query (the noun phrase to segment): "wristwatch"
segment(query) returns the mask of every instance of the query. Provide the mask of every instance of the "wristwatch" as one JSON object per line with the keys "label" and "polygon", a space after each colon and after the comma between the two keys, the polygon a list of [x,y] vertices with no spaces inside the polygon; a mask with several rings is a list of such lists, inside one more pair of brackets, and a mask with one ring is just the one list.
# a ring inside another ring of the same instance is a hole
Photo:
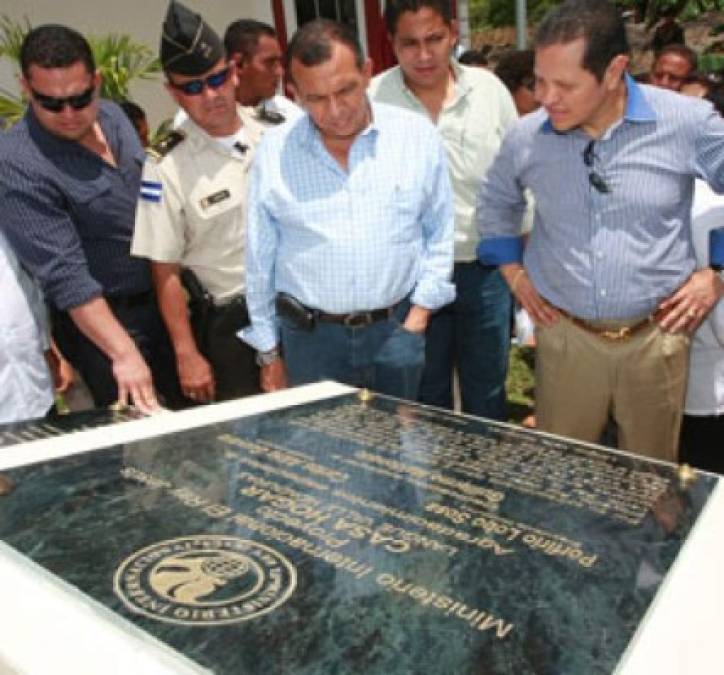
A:
{"label": "wristwatch", "polygon": [[256,357],[256,363],[259,367],[263,367],[269,365],[281,357],[281,352],[278,345],[273,348],[267,351],[261,352],[257,350]]}

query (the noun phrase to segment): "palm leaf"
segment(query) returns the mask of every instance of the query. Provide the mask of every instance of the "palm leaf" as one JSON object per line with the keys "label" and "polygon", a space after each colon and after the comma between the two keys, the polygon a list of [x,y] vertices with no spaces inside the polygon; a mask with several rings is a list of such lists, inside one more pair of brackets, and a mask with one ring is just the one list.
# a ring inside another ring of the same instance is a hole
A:
{"label": "palm leaf", "polygon": [[103,75],[103,83],[101,89],[101,96],[115,100],[122,100],[129,97],[129,87],[131,82],[136,79],[146,80],[153,79],[160,70],[160,64],[153,51],[145,45],[133,41],[130,36],[113,34],[89,39],[97,67]]}
{"label": "palm leaf", "polygon": [[8,16],[4,14],[0,16],[0,57],[7,57],[19,64],[20,58],[20,48],[25,37],[31,28],[29,21],[25,16],[22,22],[15,22]]}

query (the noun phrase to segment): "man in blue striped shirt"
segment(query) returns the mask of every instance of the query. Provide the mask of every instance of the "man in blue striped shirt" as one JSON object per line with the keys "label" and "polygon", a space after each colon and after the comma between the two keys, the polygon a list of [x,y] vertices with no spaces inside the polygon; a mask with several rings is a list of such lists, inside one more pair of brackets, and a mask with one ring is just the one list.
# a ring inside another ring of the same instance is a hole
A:
{"label": "man in blue striped shirt", "polygon": [[[596,442],[610,413],[618,423],[620,448],[669,460],[676,460],[690,336],[721,295],[723,283],[713,268],[696,272],[689,222],[694,178],[700,174],[719,192],[724,191],[724,123],[710,105],[659,89],[638,85],[626,74],[628,46],[624,27],[617,9],[606,0],[568,0],[547,16],[539,29],[536,52],[536,96],[544,107],[521,120],[506,137],[500,154],[480,188],[477,218],[482,237],[478,254],[483,262],[497,263],[515,295],[538,326],[537,411],[540,429]],[[526,187],[535,195],[536,210],[533,230],[524,254],[520,230]],[[713,239],[711,263],[717,268],[724,260],[724,242],[721,231]]]}
{"label": "man in blue striped shirt", "polygon": [[21,47],[22,86],[29,103],[25,117],[2,138],[0,152],[0,224],[22,263],[37,279],[53,311],[53,335],[62,352],[81,373],[98,406],[132,402],[145,412],[158,408],[154,384],[172,407],[183,404],[175,373],[170,345],[155,303],[148,262],[130,257],[130,242],[144,154],[135,131],[119,106],[99,99],[100,78],[88,43],[78,32],[60,25],[43,25],[29,32]]}
{"label": "man in blue striped shirt", "polygon": [[[370,104],[365,95],[372,64],[364,59],[355,37],[347,27],[320,19],[302,27],[291,41],[287,56],[297,97],[309,114],[267,133],[259,147],[252,172],[249,201],[247,263],[247,299],[252,325],[241,336],[259,351],[262,389],[269,390],[324,379],[334,379],[406,398],[416,397],[424,361],[424,334],[431,312],[452,300],[453,221],[452,194],[441,142],[432,124],[419,115],[380,104]],[[282,359],[278,350],[280,327]]]}

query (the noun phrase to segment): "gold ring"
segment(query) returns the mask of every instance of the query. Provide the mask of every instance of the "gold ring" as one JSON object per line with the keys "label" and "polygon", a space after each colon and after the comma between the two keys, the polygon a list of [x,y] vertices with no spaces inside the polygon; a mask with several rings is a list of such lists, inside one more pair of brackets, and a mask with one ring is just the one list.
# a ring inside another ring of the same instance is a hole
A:
{"label": "gold ring", "polygon": [[697,314],[696,310],[692,309],[689,309],[687,313],[687,317],[690,319],[696,318]]}

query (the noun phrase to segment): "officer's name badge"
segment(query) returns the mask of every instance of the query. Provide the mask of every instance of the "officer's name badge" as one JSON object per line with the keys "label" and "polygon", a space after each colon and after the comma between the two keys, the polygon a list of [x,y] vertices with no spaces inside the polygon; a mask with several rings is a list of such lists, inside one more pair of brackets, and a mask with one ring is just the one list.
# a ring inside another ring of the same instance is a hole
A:
{"label": "officer's name badge", "polygon": [[156,202],[160,202],[162,193],[162,185],[160,182],[142,181],[140,191],[140,198],[147,201]]}
{"label": "officer's name badge", "polygon": [[231,195],[229,189],[225,189],[208,196],[200,199],[200,204],[203,209],[206,209],[230,197]]}

